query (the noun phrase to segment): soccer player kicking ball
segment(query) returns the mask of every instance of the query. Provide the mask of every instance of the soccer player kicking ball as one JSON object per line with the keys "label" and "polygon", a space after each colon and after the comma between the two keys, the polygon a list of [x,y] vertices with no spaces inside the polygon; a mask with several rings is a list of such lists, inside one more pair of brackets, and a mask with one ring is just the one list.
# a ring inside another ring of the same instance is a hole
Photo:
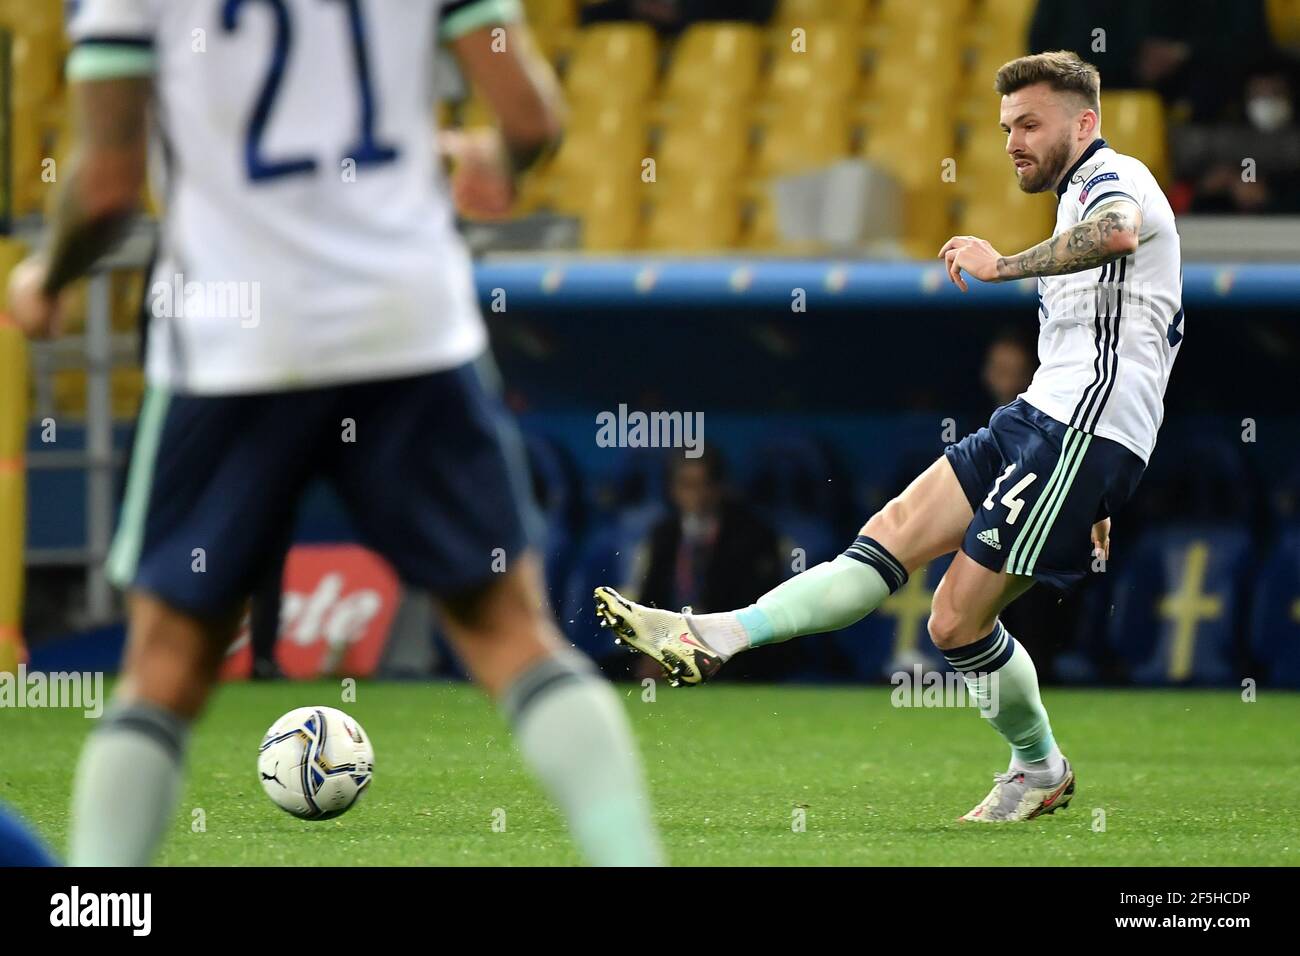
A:
{"label": "soccer player kicking ball", "polygon": [[967,275],[989,282],[1037,276],[1040,298],[1039,368],[1025,394],[995,412],[988,425],[956,444],[867,522],[853,544],[839,557],[793,577],[742,610],[700,615],[641,607],[603,586],[595,591],[598,614],[624,642],[660,661],[675,683],[697,684],[711,677],[733,655],[755,647],[847,627],[875,609],[914,572],[942,554],[958,552],[934,594],[928,628],[933,641],[982,703],[994,688],[999,696],[990,722],[1011,747],[1010,768],[963,821],[1021,822],[1066,806],[1074,792],[1075,774],[1055,743],[1030,655],[999,622],[999,612],[1038,581],[1063,589],[1085,577],[1093,551],[1109,554],[1110,517],[1133,493],[1155,443],[1166,385],[1182,334],[1180,248],[1172,210],[1149,170],[1138,160],[1115,152],[1100,136],[1099,72],[1073,53],[1061,51],[1024,57],[1005,64],[995,77],[1008,152],[1022,191],[1057,193],[1058,211],[1054,236],[1018,255],[1003,256],[981,238],[954,236],[941,249],[952,283],[965,292]]}
{"label": "soccer player kicking ball", "polygon": [[[45,247],[11,276],[10,313],[33,336],[57,329],[60,292],[111,246],[135,209],[144,177],[148,115],[154,109],[165,136],[169,177],[148,334],[147,389],[136,433],[122,516],[108,562],[113,579],[130,590],[128,643],[117,700],[85,745],[75,780],[69,861],[75,865],[144,864],[165,836],[179,796],[188,732],[213,690],[244,601],[289,531],[297,498],[315,476],[332,481],[368,544],[388,557],[406,582],[441,597],[448,634],[469,671],[502,706],[527,763],[564,814],[583,856],[597,864],[655,864],[663,859],[628,721],[619,700],[586,659],[565,646],[546,606],[522,443],[499,398],[466,252],[436,163],[431,74],[436,43],[445,42],[498,116],[503,142],[490,150],[481,136],[442,143],[458,160],[452,194],[491,215],[509,204],[515,176],[557,140],[561,110],[554,76],[532,47],[516,0],[226,0],[82,0],[71,26],[76,45],[68,65],[79,143]],[[174,282],[187,289],[182,309],[169,299]],[[259,304],[247,314],[229,309],[231,302]]]}

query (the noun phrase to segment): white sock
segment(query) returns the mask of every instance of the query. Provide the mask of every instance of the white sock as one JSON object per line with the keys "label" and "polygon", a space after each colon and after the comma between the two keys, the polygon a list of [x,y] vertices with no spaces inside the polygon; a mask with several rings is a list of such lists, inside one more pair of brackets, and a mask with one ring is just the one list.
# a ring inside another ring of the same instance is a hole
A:
{"label": "white sock", "polygon": [[694,635],[707,645],[724,662],[736,653],[751,648],[749,636],[736,611],[728,611],[701,615],[685,614],[686,620]]}
{"label": "white sock", "polygon": [[1065,761],[1059,748],[1054,742],[1051,750],[1044,759],[1033,761],[1024,761],[1013,753],[1011,764],[1011,769],[1025,773],[1027,782],[1037,786],[1050,786],[1060,781],[1065,775]]}

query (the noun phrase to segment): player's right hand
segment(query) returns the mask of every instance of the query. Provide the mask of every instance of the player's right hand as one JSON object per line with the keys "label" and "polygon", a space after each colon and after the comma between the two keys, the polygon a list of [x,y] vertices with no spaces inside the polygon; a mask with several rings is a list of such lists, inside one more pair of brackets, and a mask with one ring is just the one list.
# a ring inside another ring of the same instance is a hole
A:
{"label": "player's right hand", "polygon": [[1111,518],[1106,517],[1094,524],[1091,533],[1094,557],[1099,556],[1104,560],[1109,560],[1110,542]]}
{"label": "player's right hand", "polygon": [[504,218],[509,215],[514,198],[514,184],[499,133],[493,129],[476,129],[467,131],[443,130],[438,133],[439,149],[452,162],[451,191],[457,210],[468,218],[491,220]]}
{"label": "player's right hand", "polygon": [[10,274],[7,293],[7,307],[9,316],[29,338],[40,339],[57,336],[62,329],[63,311],[58,295],[49,295],[45,288],[48,268],[44,260],[38,256],[31,256],[19,263]]}

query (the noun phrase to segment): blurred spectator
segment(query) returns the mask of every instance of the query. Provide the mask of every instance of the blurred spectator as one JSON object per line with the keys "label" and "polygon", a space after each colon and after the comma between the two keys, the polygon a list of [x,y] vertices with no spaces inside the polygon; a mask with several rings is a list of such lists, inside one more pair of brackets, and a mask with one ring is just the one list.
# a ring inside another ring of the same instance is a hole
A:
{"label": "blurred spectator", "polygon": [[1142,88],[1156,89],[1175,110],[1193,121],[1219,120],[1225,107],[1237,100],[1250,65],[1273,46],[1269,35],[1264,0],[1199,0],[1191,4],[1178,0],[1102,0],[1084,5],[1071,0],[1039,0],[1030,28],[1030,53],[1058,49],[1074,50],[1101,70],[1103,90]]}
{"label": "blurred spectator", "polygon": [[582,6],[582,20],[584,24],[615,20],[639,20],[649,23],[662,33],[673,34],[680,32],[693,23],[705,21],[732,20],[765,24],[775,13],[776,0],[597,0]]}
{"label": "blurred spectator", "polygon": [[[747,606],[783,579],[778,537],[771,527],[727,486],[724,464],[718,452],[712,449],[696,460],[673,456],[668,465],[667,490],[671,512],[651,529],[638,564],[644,568],[638,600],[655,606],[675,608],[689,606],[698,614]],[[777,679],[790,671],[799,652],[795,641],[738,658],[727,678]],[[659,676],[659,668],[645,657],[634,663],[636,677]]]}
{"label": "blurred spectator", "polygon": [[1101,73],[1103,89],[1128,89],[1143,85],[1138,73],[1139,53],[1143,40],[1152,32],[1154,12],[1152,0],[1098,0],[1085,4],[1070,0],[1039,0],[1030,27],[1028,52],[1035,53],[1062,49],[1076,51],[1083,59],[1096,65]]}
{"label": "blurred spectator", "polygon": [[998,333],[988,347],[985,356],[982,373],[983,384],[997,406],[1008,404],[1027,388],[1037,367],[1036,350],[1033,342],[1028,336],[1015,329],[1008,328]]}
{"label": "blurred spectator", "polygon": [[1272,51],[1264,0],[1198,0],[1194,4],[1178,0],[1156,0],[1150,36],[1144,40],[1139,53],[1138,75],[1143,85],[1157,90],[1176,111],[1194,122],[1213,122],[1224,118],[1224,111],[1240,100],[1246,78],[1253,65]]}
{"label": "blurred spectator", "polygon": [[697,460],[674,456],[670,461],[667,486],[671,512],[650,529],[639,600],[662,607],[691,606],[697,614],[746,606],[781,580],[777,535],[751,507],[726,488],[724,463],[716,451],[709,451]]}
{"label": "blurred spectator", "polygon": [[1230,120],[1217,124],[1194,124],[1171,130],[1170,137],[1179,183],[1171,195],[1176,211],[1213,214],[1300,213],[1300,130],[1295,123],[1296,72],[1295,63],[1279,55],[1262,60],[1248,72],[1238,101],[1224,111]]}

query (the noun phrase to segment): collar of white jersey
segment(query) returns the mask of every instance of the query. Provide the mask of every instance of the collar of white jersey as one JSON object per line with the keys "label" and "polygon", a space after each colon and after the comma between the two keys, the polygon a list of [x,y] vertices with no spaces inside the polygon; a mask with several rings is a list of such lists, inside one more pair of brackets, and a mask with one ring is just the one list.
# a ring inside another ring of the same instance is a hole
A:
{"label": "collar of white jersey", "polygon": [[1099,150],[1108,146],[1104,138],[1099,137],[1090,143],[1079,158],[1062,177],[1056,189],[1058,197],[1063,197],[1069,187],[1070,181],[1073,176],[1083,165],[1089,159]]}

